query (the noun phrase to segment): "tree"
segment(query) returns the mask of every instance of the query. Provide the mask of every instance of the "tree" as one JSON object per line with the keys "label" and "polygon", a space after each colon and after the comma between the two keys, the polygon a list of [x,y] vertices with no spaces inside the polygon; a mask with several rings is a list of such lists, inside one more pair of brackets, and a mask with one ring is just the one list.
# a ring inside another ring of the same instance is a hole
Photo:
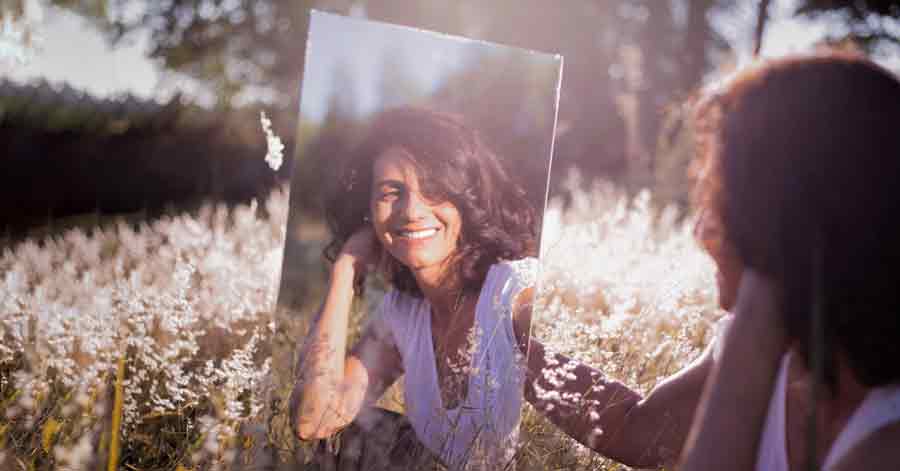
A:
{"label": "tree", "polygon": [[148,57],[160,60],[166,68],[185,73],[208,84],[217,95],[217,106],[224,109],[231,107],[235,98],[258,89],[278,92],[292,99],[278,101],[282,103],[296,103],[296,84],[302,70],[309,8],[328,8],[327,1],[301,0],[282,2],[259,0],[172,0],[164,2],[145,0],[138,2],[131,0],[52,0],[55,5],[69,8],[93,20],[114,44],[138,29],[149,30],[152,47]]}
{"label": "tree", "polygon": [[768,18],[768,11],[770,0],[760,0],[757,9],[757,20],[754,35],[754,54],[756,57],[760,53],[762,45],[762,40]]}

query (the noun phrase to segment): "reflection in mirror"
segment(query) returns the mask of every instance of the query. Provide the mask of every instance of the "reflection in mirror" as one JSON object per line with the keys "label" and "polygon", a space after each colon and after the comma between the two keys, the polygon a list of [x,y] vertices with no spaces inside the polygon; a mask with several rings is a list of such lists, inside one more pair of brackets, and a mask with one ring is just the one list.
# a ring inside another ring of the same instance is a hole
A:
{"label": "reflection in mirror", "polygon": [[299,124],[273,351],[280,410],[271,423],[282,444],[300,462],[383,465],[391,469],[423,469],[440,464],[451,469],[502,469],[517,457],[532,294],[536,288],[542,211],[545,205],[562,61],[560,57],[373,22],[312,12],[303,83]]}

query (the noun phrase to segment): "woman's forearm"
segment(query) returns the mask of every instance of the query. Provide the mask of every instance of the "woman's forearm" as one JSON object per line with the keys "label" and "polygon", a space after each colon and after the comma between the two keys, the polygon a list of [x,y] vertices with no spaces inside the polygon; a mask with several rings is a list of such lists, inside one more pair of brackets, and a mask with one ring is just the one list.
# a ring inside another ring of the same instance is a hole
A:
{"label": "woman's forearm", "polygon": [[642,456],[646,445],[644,441],[635,437],[635,443],[619,439],[630,413],[642,399],[641,395],[619,382],[608,379],[599,371],[570,359],[563,355],[550,352],[539,342],[531,340],[525,386],[525,398],[543,415],[568,435],[588,447],[606,456],[629,465],[644,465],[649,461],[655,464],[654,458]]}
{"label": "woman's forearm", "polygon": [[684,454],[681,469],[691,471],[728,469],[740,471],[754,469],[761,430],[764,424],[778,368],[786,347],[786,335],[778,315],[776,299],[770,282],[748,271],[744,273],[733,323],[726,335],[722,356],[717,362],[707,383]]}
{"label": "woman's forearm", "polygon": [[532,340],[525,394],[527,399],[552,422],[571,437],[605,456],[634,467],[655,467],[674,464],[686,439],[703,386],[712,364],[712,353],[709,348],[698,360],[658,385],[645,398],[622,383],[606,378],[601,372],[586,365],[576,363],[559,354],[546,355],[544,345]]}
{"label": "woman's forearm", "polygon": [[515,305],[513,326],[520,349],[528,352],[524,396],[540,412],[565,433],[586,446],[606,456],[634,467],[652,467],[674,463],[681,451],[712,360],[710,348],[697,361],[661,383],[644,400],[638,392],[619,382],[609,379],[602,372],[558,354],[550,352],[530,335],[533,290],[523,291]]}
{"label": "woman's forearm", "polygon": [[354,269],[352,264],[339,259],[333,266],[325,299],[301,349],[295,394],[299,395],[299,410],[295,412],[297,423],[296,431],[303,439],[320,438],[330,434],[353,419],[345,417],[342,397],[347,389],[343,387],[346,357],[349,317],[353,296]]}

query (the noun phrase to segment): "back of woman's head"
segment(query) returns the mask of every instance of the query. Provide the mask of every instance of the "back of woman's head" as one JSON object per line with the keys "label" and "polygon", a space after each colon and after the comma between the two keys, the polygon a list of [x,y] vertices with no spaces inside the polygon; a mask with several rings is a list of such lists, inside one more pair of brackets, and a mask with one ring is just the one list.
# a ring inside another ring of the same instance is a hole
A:
{"label": "back of woman's head", "polygon": [[[374,161],[389,148],[400,148],[407,154],[415,167],[422,193],[431,200],[452,203],[461,214],[462,227],[454,264],[464,286],[474,290],[482,283],[490,266],[502,259],[518,259],[536,252],[535,213],[523,189],[510,176],[477,132],[456,115],[420,107],[408,106],[386,110],[375,116],[368,125],[366,134],[353,152],[337,158],[338,173],[327,192],[325,206],[326,217],[334,237],[326,250],[325,256],[333,261],[345,240],[363,225],[363,217],[368,215]],[[409,270],[394,259],[389,259],[385,267],[390,282],[402,291],[419,295],[419,290]]]}
{"label": "back of woman's head", "polygon": [[771,61],[737,76],[717,99],[722,113],[714,130],[714,144],[709,147],[719,161],[722,180],[722,220],[728,240],[733,243],[745,266],[772,277],[779,284],[789,337],[797,342],[805,357],[810,350],[810,320],[814,301],[823,307],[828,370],[834,372],[835,353],[844,354],[857,379],[870,387],[900,381],[900,289],[895,275],[900,268],[900,83],[893,74],[860,57],[834,53]]}

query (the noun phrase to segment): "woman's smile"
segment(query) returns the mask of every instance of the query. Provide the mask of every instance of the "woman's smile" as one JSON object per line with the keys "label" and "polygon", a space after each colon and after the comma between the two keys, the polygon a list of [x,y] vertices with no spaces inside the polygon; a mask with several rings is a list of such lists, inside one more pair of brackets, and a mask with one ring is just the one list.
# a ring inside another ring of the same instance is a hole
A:
{"label": "woman's smile", "polygon": [[394,232],[397,237],[420,241],[423,241],[431,238],[437,234],[439,230],[438,228],[425,228],[427,229],[409,230],[399,230]]}
{"label": "woman's smile", "polygon": [[420,250],[426,248],[438,239],[440,233],[440,229],[436,227],[431,227],[420,229],[400,229],[392,231],[390,239],[392,244],[400,248],[404,247],[411,250]]}
{"label": "woman's smile", "polygon": [[440,252],[441,248],[439,243],[441,232],[439,228],[427,228],[428,229],[405,230],[407,229],[393,231],[391,239],[394,250],[392,254],[401,259],[406,259],[414,262],[415,259],[429,258],[429,252],[435,251],[435,258],[441,258]]}

